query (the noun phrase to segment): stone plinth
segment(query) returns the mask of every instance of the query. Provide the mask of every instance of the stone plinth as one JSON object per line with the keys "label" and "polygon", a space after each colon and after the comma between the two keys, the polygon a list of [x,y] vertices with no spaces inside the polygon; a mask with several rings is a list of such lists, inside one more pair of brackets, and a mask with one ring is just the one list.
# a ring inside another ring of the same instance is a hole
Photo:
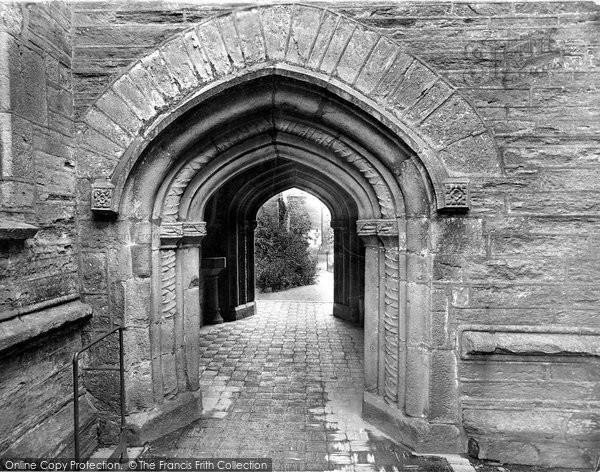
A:
{"label": "stone plinth", "polygon": [[205,306],[206,311],[205,324],[219,324],[224,322],[219,305],[218,280],[219,275],[226,266],[226,257],[214,257],[212,258],[204,258],[201,262],[201,267],[205,280],[206,293]]}

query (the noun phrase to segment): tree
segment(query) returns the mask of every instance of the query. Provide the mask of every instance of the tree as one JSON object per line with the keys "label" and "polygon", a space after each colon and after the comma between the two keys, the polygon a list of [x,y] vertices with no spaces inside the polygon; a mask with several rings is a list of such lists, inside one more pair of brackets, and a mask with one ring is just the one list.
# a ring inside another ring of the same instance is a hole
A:
{"label": "tree", "polygon": [[315,283],[316,273],[316,260],[311,257],[309,253],[308,234],[311,228],[310,218],[302,200],[291,198],[287,206],[281,194],[276,199],[272,199],[263,206],[257,218],[258,223],[255,238],[256,272],[256,284],[261,291],[269,290],[276,291]]}

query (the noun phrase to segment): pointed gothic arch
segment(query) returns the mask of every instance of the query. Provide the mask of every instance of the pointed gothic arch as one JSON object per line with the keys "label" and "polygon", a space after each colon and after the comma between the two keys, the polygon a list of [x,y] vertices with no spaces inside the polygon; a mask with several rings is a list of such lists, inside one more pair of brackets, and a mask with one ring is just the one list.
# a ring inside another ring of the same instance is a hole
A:
{"label": "pointed gothic arch", "polygon": [[[464,451],[465,443],[458,414],[432,419],[429,406],[432,359],[436,354],[431,346],[431,266],[429,240],[437,209],[468,208],[468,177],[498,174],[499,164],[493,141],[476,112],[460,94],[420,60],[405,53],[392,40],[344,16],[314,6],[288,5],[243,9],[206,21],[172,38],[116,79],[87,111],[77,139],[79,148],[97,166],[82,179],[90,188],[91,210],[116,215],[117,237],[105,243],[120,256],[114,274],[125,295],[121,315],[128,328],[129,345],[147,338],[147,348],[128,350],[128,407],[132,421],[142,424],[150,409],[198,388],[198,331],[202,312],[201,247],[207,231],[204,213],[208,201],[229,181],[256,168],[257,162],[283,160],[305,186],[336,197],[347,196],[351,202],[337,211],[345,217],[338,234],[354,246],[361,237],[365,260],[348,263],[347,274],[364,269],[363,301],[365,324],[365,415],[405,443],[421,451]],[[236,224],[247,220],[264,194],[256,191],[248,205],[238,193],[229,211],[242,213]],[[92,236],[98,229],[91,214],[80,222]],[[262,186],[267,173],[256,171],[253,175]],[[451,378],[438,388],[455,391]]]}

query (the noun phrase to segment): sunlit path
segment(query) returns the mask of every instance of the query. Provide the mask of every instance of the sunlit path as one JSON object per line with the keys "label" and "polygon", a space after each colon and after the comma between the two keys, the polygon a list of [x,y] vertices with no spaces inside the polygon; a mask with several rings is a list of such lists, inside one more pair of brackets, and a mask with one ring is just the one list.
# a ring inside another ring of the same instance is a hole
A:
{"label": "sunlit path", "polygon": [[325,270],[319,270],[317,277],[317,281],[314,285],[309,285],[276,292],[257,292],[255,297],[259,300],[277,300],[300,301],[333,302],[333,273]]}
{"label": "sunlit path", "polygon": [[202,420],[152,443],[145,457],[269,457],[273,459],[274,470],[323,471],[327,470],[366,471],[410,470],[415,471],[450,471],[444,459],[425,459],[412,456],[403,448],[393,443],[373,427],[363,422],[360,416],[363,384],[363,332],[361,328],[332,317],[330,303],[278,301],[258,301],[258,314],[245,320],[202,329],[201,340],[202,358],[201,379],[204,401],[204,415]]}

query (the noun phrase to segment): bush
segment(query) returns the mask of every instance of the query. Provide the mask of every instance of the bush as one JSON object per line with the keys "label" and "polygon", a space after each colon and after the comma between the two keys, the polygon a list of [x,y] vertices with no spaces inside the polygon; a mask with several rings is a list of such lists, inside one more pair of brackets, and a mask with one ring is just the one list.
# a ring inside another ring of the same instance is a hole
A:
{"label": "bush", "polygon": [[255,240],[256,270],[256,284],[261,291],[277,291],[299,286],[315,284],[317,270],[317,261],[309,255],[308,233],[310,229],[310,220],[304,206],[295,202],[295,205],[286,206],[282,198],[278,197],[276,203],[267,202],[258,216],[258,223]]}

